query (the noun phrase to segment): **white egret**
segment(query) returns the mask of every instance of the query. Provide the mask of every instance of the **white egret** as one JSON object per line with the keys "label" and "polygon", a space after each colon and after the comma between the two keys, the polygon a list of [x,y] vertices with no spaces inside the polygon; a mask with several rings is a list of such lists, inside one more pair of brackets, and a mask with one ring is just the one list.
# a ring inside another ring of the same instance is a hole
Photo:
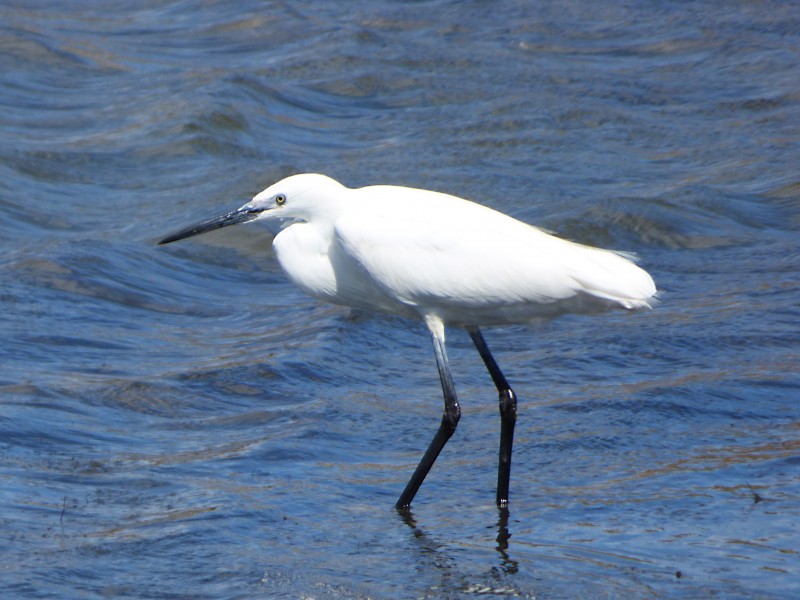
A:
{"label": "white egret", "polygon": [[616,307],[630,310],[649,307],[657,291],[652,278],[626,255],[563,240],[488,207],[443,193],[386,185],[350,189],[325,175],[303,174],[286,178],[263,191],[239,209],[172,234],[159,242],[165,244],[226,226],[268,218],[290,222],[272,241],[279,263],[291,280],[313,297],[336,304],[402,315],[423,320],[430,331],[445,401],[442,423],[397,503],[397,509],[407,509],[442,448],[455,431],[461,413],[445,350],[445,325],[463,326],[471,337],[498,390],[501,420],[497,504],[504,507],[508,501],[510,469],[517,399],[490,352],[479,326],[518,323],[569,312],[589,313]]}

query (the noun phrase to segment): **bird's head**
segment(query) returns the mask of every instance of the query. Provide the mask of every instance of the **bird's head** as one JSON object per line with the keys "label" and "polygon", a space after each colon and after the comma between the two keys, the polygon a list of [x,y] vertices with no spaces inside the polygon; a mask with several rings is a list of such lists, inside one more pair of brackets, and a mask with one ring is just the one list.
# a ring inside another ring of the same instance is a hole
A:
{"label": "bird's head", "polygon": [[288,177],[272,185],[255,196],[252,200],[236,210],[185,228],[162,239],[158,244],[166,244],[231,225],[253,221],[265,218],[299,220],[310,220],[314,217],[322,217],[326,204],[332,205],[339,193],[346,188],[331,178],[320,174],[300,174]]}

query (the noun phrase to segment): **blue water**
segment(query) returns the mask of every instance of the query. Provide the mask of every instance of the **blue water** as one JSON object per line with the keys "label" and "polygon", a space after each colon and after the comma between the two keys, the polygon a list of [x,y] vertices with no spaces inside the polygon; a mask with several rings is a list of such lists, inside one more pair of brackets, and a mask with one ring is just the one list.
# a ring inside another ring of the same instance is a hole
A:
{"label": "blue water", "polygon": [[[800,12],[792,2],[387,2],[81,2],[57,1],[4,3],[0,14],[0,596],[26,598],[797,598],[800,594],[800,76]],[[176,228],[235,208],[275,180],[303,171],[325,172],[352,187],[381,182],[430,188],[468,197],[581,242],[636,252],[662,291],[660,305],[645,313],[562,318],[547,324],[487,329],[486,338],[521,400],[508,516],[493,506],[499,424],[495,392],[465,332],[449,331],[450,356],[464,412],[458,431],[439,459],[405,520],[392,507],[438,424],[442,401],[428,336],[421,324],[322,305],[292,287],[277,266],[265,227],[232,228],[164,248],[154,242]]]}

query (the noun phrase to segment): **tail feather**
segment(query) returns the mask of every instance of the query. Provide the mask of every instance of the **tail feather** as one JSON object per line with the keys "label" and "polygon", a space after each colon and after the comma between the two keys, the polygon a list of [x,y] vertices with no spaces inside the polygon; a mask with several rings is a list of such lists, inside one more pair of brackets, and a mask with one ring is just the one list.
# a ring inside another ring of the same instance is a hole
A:
{"label": "tail feather", "polygon": [[[588,255],[584,254],[578,269],[572,269],[571,276],[580,286],[583,292],[595,297],[610,301],[626,309],[651,308],[657,292],[653,278],[643,269],[634,263],[635,257],[631,254],[586,247],[592,252]],[[588,257],[592,268],[587,268],[586,259]]]}

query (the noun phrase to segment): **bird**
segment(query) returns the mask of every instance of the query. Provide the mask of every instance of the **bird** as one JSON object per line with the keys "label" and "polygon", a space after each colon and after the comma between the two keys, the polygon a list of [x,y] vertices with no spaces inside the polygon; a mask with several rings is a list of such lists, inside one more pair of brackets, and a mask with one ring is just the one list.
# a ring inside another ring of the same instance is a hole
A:
{"label": "bird", "polygon": [[629,311],[652,308],[658,292],[650,274],[635,263],[634,255],[584,245],[561,238],[484,205],[441,192],[391,185],[375,185],[351,189],[324,174],[308,173],[290,176],[266,188],[238,209],[174,232],[158,242],[163,245],[235,224],[278,220],[283,226],[272,242],[278,262],[290,280],[311,296],[328,303],[422,320],[430,333],[444,400],[444,410],[438,429],[396,503],[397,510],[406,512],[445,444],[456,430],[461,410],[446,351],[445,326],[466,329],[488,372],[499,396],[500,434],[496,503],[501,509],[508,506],[514,429],[517,419],[517,398],[484,339],[481,327],[528,323],[569,313],[593,314],[617,308]]}

